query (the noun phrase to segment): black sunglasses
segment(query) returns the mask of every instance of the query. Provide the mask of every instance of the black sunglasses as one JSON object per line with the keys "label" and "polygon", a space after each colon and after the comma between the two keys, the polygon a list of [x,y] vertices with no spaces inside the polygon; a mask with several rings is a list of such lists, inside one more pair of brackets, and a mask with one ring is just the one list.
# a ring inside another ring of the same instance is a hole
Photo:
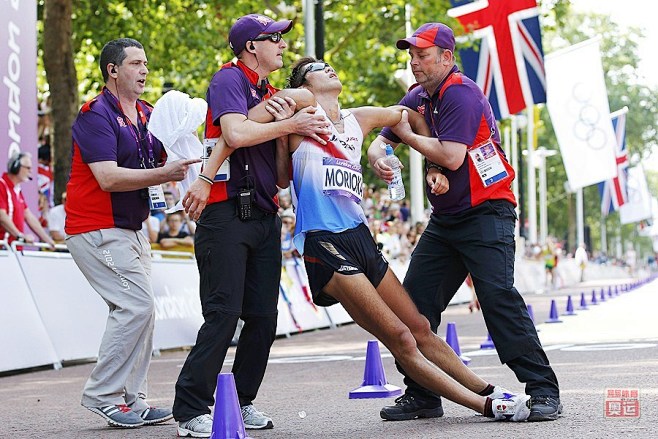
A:
{"label": "black sunglasses", "polygon": [[302,83],[304,80],[306,75],[310,72],[320,71],[323,70],[328,67],[331,67],[328,63],[324,62],[316,62],[309,64],[305,69],[301,77]]}
{"label": "black sunglasses", "polygon": [[278,43],[282,39],[282,35],[279,31],[274,33],[268,34],[263,34],[258,36],[253,39],[253,41],[264,41],[269,40],[274,43]]}

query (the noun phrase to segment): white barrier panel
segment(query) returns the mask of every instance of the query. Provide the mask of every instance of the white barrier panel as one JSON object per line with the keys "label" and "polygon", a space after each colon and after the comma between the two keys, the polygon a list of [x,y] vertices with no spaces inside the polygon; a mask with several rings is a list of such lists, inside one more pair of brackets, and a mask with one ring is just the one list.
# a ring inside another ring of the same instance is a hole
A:
{"label": "white barrier panel", "polygon": [[204,321],[201,308],[199,293],[199,278],[197,266],[194,260],[159,258],[159,254],[167,253],[154,252],[152,268],[153,287],[155,298],[155,309],[156,317],[154,335],[154,349],[167,349],[194,345],[198,331]]}
{"label": "white barrier panel", "polygon": [[104,332],[109,309],[106,304],[90,285],[78,268],[69,253],[24,250],[15,254],[22,268],[28,285],[60,361],[74,360],[97,357],[101,339]]}
{"label": "white barrier panel", "polygon": [[59,363],[57,355],[26,283],[15,255],[4,246],[4,242],[0,241],[0,280],[2,287],[0,314],[0,371],[5,371]]}

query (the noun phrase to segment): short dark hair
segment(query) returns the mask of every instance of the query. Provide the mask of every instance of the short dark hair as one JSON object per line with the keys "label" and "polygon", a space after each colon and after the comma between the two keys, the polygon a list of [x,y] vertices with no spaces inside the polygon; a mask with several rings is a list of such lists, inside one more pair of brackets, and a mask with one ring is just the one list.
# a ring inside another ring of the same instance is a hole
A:
{"label": "short dark hair", "polygon": [[306,56],[301,58],[294,63],[292,69],[291,73],[288,79],[287,88],[297,88],[301,86],[304,82],[305,78],[303,76],[305,66],[317,62],[321,62],[315,58],[310,56]]}
{"label": "short dark hair", "polygon": [[139,49],[143,49],[143,45],[139,42],[131,38],[119,38],[106,43],[101,52],[99,64],[104,81],[107,82],[109,78],[109,75],[107,71],[107,65],[112,64],[120,66],[126,57],[125,49],[128,47],[135,47]]}

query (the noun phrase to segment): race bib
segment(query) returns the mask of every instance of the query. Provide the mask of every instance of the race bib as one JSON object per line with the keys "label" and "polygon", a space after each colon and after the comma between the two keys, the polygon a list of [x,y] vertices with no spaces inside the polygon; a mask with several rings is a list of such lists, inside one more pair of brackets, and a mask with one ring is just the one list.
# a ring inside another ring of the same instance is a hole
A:
{"label": "race bib", "polygon": [[[230,157],[227,157],[218,170],[213,180],[217,182],[221,182],[230,180]],[[214,147],[219,139],[217,138],[209,138],[204,140],[204,149],[203,166],[206,167],[210,156]]]}
{"label": "race bib", "polygon": [[472,149],[468,151],[471,159],[483,183],[484,187],[488,187],[502,180],[508,176],[508,173],[500,156],[494,144],[490,141],[480,146]]}
{"label": "race bib", "polygon": [[163,189],[161,185],[155,185],[148,188],[149,198],[149,204],[150,210],[163,210],[167,208],[166,202]]}
{"label": "race bib", "polygon": [[323,157],[323,194],[329,196],[341,196],[349,198],[357,203],[361,202],[363,196],[362,173],[360,164],[354,164],[347,160],[330,157]]}

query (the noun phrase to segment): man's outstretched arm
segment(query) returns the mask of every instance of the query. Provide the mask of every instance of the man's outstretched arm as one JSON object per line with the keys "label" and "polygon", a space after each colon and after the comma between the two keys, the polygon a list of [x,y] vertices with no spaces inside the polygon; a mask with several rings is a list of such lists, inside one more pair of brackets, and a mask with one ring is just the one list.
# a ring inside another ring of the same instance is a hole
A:
{"label": "man's outstretched arm", "polygon": [[[290,118],[295,119],[292,127],[302,132],[310,119],[314,117],[316,101],[312,93],[305,89],[285,89],[278,92],[271,98],[250,109],[248,116],[251,121],[262,123],[272,122],[276,119],[281,120]],[[203,175],[191,185],[183,199],[183,205],[190,218],[196,221],[205,207],[210,193],[211,182],[226,158],[230,156],[235,149],[230,147],[222,134],[218,140],[200,175]],[[317,136],[317,132],[312,130],[312,136],[323,143],[326,143]],[[298,108],[302,109],[293,118],[293,115]],[[280,135],[288,135],[288,132],[282,131]]]}

